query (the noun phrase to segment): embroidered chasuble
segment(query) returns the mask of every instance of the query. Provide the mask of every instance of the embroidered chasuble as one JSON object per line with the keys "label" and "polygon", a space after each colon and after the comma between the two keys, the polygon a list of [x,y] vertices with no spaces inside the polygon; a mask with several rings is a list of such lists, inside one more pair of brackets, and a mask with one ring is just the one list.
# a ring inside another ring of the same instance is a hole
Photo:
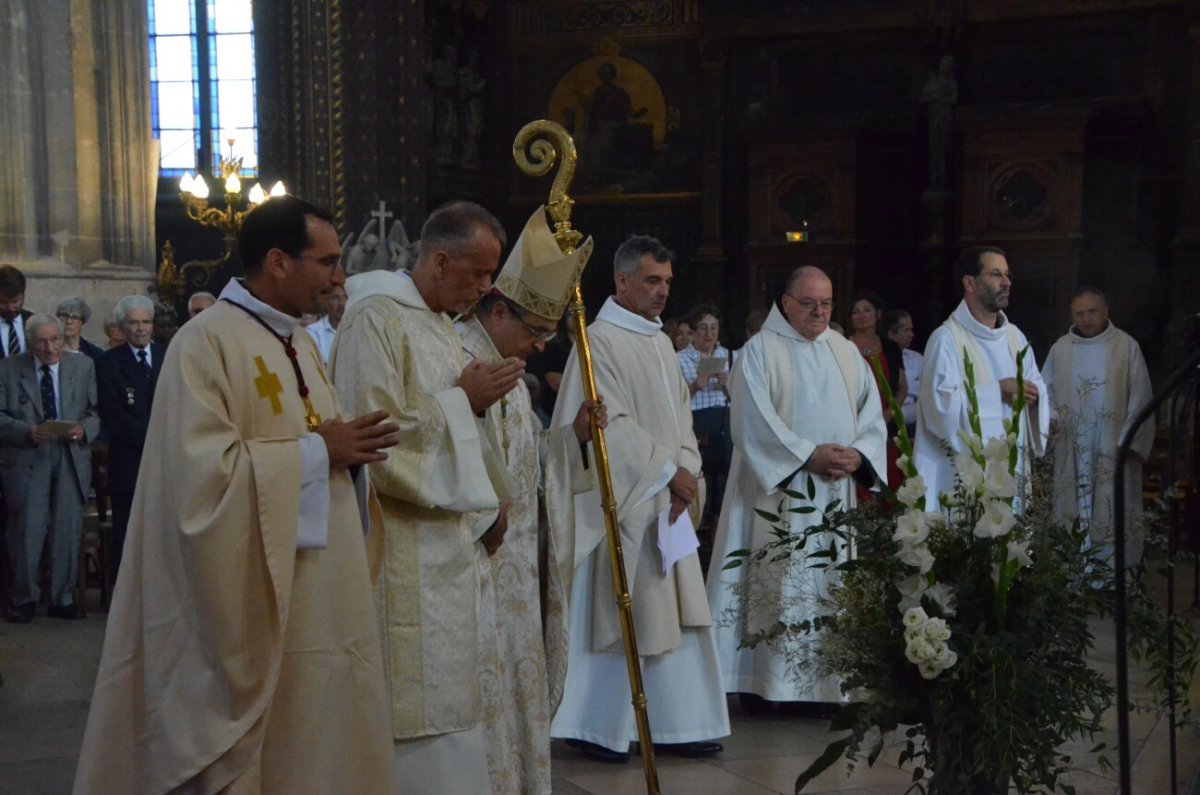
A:
{"label": "embroidered chasuble", "polygon": [[[795,331],[777,307],[773,307],[760,333],[746,343],[731,381],[731,422],[735,451],[723,509],[716,533],[707,586],[727,692],[753,693],[771,701],[841,701],[838,679],[821,678],[796,668],[797,659],[814,660],[816,648],[790,649],[787,656],[762,644],[752,648],[739,648],[750,636],[781,621],[798,622],[817,616],[815,597],[826,595],[834,579],[799,557],[774,563],[765,561],[722,572],[730,552],[740,549],[756,550],[774,539],[771,526],[755,513],[756,509],[787,517],[790,530],[797,533],[819,522],[817,513],[786,513],[808,503],[822,509],[836,498],[848,507],[856,503],[855,478],[830,481],[814,475],[815,497],[812,501],[788,498],[781,489],[806,493],[809,474],[802,468],[819,444],[837,444],[856,449],[863,458],[862,477],[871,481],[886,472],[885,444],[887,435],[875,378],[853,344],[829,329],[811,342]],[[807,549],[827,548],[834,538],[819,535],[808,540]],[[752,586],[746,598],[735,597],[734,590],[749,577]]]}
{"label": "embroidered chasuble", "polygon": [[[921,375],[916,436],[914,443],[914,463],[927,488],[926,510],[937,510],[939,493],[952,493],[955,487],[953,458],[964,446],[958,431],[970,433],[963,353],[965,348],[973,363],[983,442],[1005,435],[1003,421],[1012,417],[1012,407],[1001,400],[999,380],[1016,377],[1016,354],[1029,346],[1025,335],[1000,312],[997,328],[987,328],[971,315],[963,300],[945,323],[933,332],[926,347]],[[1018,477],[1029,478],[1031,462],[1028,455],[1043,456],[1049,425],[1049,404],[1045,386],[1031,347],[1023,360],[1024,378],[1037,386],[1040,397],[1036,406],[1027,406],[1019,429]]]}
{"label": "embroidered chasuble", "polygon": [[381,573],[376,586],[376,604],[388,683],[394,737],[398,740],[465,731],[479,725],[481,715],[478,616],[481,544],[476,543],[495,518],[500,499],[484,462],[485,432],[457,382],[467,360],[451,321],[442,313],[429,310],[408,274],[374,271],[347,280],[348,306],[333,345],[329,369],[345,410],[356,416],[384,409],[399,426],[400,441],[384,462],[370,464],[370,475],[380,501],[384,525]]}
{"label": "embroidered chasuble", "polygon": [[[513,488],[506,535],[495,555],[480,558],[481,610],[480,617],[481,691],[491,787],[494,795],[544,795],[551,792],[550,720],[562,694],[567,658],[566,591],[556,561],[555,537],[547,530],[552,523],[561,528],[573,527],[574,495],[595,487],[590,469],[585,469],[580,445],[570,425],[544,432],[533,409],[526,384],[520,383],[486,412],[490,438],[501,443],[500,460],[507,441],[507,465]],[[469,358],[498,363],[502,358],[480,321],[475,319],[455,325]]]}
{"label": "embroidered chasuble", "polygon": [[[631,313],[609,298],[589,330],[597,392],[606,402],[608,417],[606,438],[639,653],[642,657],[651,728],[656,742],[677,743],[711,739],[729,734],[728,718],[712,636],[712,623],[697,555],[693,553],[676,562],[664,577],[658,543],[658,515],[670,505],[668,482],[679,466],[698,476],[701,464],[690,413],[690,396],[673,349],[658,323]],[[558,544],[559,564],[570,591],[570,655],[564,697],[553,722],[552,736],[582,739],[623,752],[636,734],[598,489],[576,497],[576,529]],[[569,426],[583,398],[577,351],[573,350],[565,367],[552,427]]]}
{"label": "embroidered chasuble", "polygon": [[[305,410],[291,365],[279,340],[244,312],[223,300],[183,326],[167,350],[155,397],[146,444],[75,785],[76,793],[249,792],[386,792],[390,785],[392,754],[381,661],[362,526],[348,471],[329,471],[323,441],[306,433]],[[315,412],[328,419],[340,413],[312,340],[295,325],[292,339]],[[324,472],[305,472],[312,441],[318,442]],[[224,293],[249,304],[254,299],[234,280]]]}
{"label": "embroidered chasuble", "polygon": [[[1152,399],[1152,388],[1144,359],[1136,340],[1110,323],[1106,329],[1090,339],[1079,336],[1073,328],[1052,346],[1043,371],[1058,429],[1050,441],[1054,456],[1054,504],[1056,516],[1069,524],[1077,519],[1087,526],[1093,542],[1106,546],[1112,543],[1116,450],[1139,410]],[[1154,422],[1146,421],[1135,435],[1125,470],[1126,530],[1130,565],[1140,559],[1142,543],[1134,521],[1142,514],[1141,467],[1150,453],[1154,436]]]}

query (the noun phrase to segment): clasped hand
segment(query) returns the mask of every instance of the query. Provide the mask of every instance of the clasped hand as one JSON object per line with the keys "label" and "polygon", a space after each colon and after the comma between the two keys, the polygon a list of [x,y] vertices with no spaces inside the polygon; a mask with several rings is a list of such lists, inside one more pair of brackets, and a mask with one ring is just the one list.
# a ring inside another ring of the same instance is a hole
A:
{"label": "clasped hand", "polygon": [[[998,383],[1000,388],[1002,401],[1007,404],[1011,404],[1015,398],[1017,393],[1017,382],[1016,378],[1003,378]],[[1039,397],[1039,391],[1037,385],[1029,380],[1023,380],[1024,387],[1025,399],[1028,404],[1032,406],[1037,404]]]}
{"label": "clasped hand", "polygon": [[851,476],[862,464],[862,457],[855,449],[833,444],[817,445],[804,467],[810,472],[821,477],[834,481],[840,480]]}
{"label": "clasped hand", "polygon": [[395,446],[399,440],[397,423],[385,422],[389,415],[381,410],[347,421],[335,419],[324,422],[315,431],[324,440],[331,470],[386,460],[385,449]]}
{"label": "clasped hand", "polygon": [[515,387],[524,373],[525,364],[520,358],[510,357],[497,363],[486,362],[476,359],[469,363],[462,372],[457,384],[466,394],[472,410],[477,416],[481,415],[492,405]]}

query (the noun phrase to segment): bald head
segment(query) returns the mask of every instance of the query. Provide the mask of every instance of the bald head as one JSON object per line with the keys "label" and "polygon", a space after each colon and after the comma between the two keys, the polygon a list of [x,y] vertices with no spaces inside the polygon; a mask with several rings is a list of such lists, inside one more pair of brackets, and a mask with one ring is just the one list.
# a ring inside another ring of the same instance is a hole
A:
{"label": "bald head", "polygon": [[781,308],[790,325],[804,338],[813,340],[825,332],[831,319],[833,304],[833,289],[831,280],[825,272],[815,266],[802,266],[794,271],[789,277],[781,303]]}

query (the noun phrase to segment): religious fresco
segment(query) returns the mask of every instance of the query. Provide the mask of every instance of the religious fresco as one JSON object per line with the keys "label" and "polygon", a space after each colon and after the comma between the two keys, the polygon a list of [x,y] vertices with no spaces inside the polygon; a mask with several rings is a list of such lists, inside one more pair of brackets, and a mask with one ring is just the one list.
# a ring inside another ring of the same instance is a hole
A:
{"label": "religious fresco", "polygon": [[547,117],[563,125],[572,134],[580,156],[574,191],[581,195],[605,196],[616,199],[629,194],[657,194],[692,191],[698,188],[696,161],[688,164],[689,152],[694,152],[690,136],[680,123],[681,114],[650,67],[622,53],[614,40],[606,38],[594,47],[597,53],[570,66],[556,83],[545,111]]}

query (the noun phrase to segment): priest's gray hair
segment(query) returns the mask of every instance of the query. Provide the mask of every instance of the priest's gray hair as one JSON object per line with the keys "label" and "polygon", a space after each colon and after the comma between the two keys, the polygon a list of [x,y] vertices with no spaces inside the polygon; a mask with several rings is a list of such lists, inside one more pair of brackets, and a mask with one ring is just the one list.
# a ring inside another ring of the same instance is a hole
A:
{"label": "priest's gray hair", "polygon": [[1094,295],[1099,299],[1103,306],[1107,307],[1108,303],[1105,294],[1097,287],[1089,285],[1085,285],[1078,288],[1072,295],[1072,301],[1075,299],[1084,295]]}
{"label": "priest's gray hair", "polygon": [[621,274],[628,276],[634,276],[643,257],[649,255],[657,263],[673,262],[675,258],[674,253],[663,245],[657,238],[647,235],[633,235],[627,239],[619,246],[614,255],[614,275]]}
{"label": "priest's gray hair", "polygon": [[475,236],[477,228],[482,227],[491,232],[499,241],[502,249],[506,244],[506,233],[497,218],[481,205],[466,200],[455,200],[442,205],[431,213],[422,227],[420,244],[419,259],[425,259],[440,250],[449,253],[456,253]]}
{"label": "priest's gray hair", "polygon": [[150,312],[152,317],[155,307],[153,301],[146,296],[137,294],[127,295],[120,299],[114,308],[112,316],[113,321],[119,326],[123,328],[125,321],[125,317],[128,311],[132,309],[144,310]]}
{"label": "priest's gray hair", "polygon": [[55,325],[61,335],[63,331],[62,323],[56,317],[43,313],[37,313],[30,316],[25,323],[25,330],[27,343],[35,336],[38,329],[44,326],[51,325]]}

